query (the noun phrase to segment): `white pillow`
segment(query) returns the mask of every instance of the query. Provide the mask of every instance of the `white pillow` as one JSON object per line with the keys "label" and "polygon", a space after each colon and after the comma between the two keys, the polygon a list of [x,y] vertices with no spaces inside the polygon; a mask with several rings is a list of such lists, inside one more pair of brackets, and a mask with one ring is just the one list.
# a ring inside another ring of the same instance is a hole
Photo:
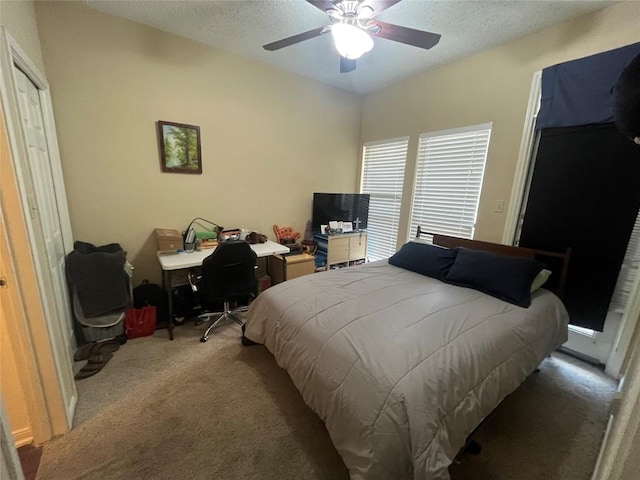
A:
{"label": "white pillow", "polygon": [[531,285],[530,292],[532,293],[544,285],[547,280],[552,273],[551,271],[546,269],[542,269],[537,275],[534,279]]}

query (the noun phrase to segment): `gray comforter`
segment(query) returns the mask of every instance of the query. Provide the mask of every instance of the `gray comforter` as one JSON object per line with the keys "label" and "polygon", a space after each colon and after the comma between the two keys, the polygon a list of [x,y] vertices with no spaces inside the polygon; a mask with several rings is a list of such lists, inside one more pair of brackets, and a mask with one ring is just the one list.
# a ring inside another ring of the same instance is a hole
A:
{"label": "gray comforter", "polygon": [[323,420],[353,479],[448,479],[448,467],[470,433],[509,393],[513,392],[549,353],[566,341],[568,316],[560,300],[550,292],[541,289],[532,295],[532,305],[527,310],[471,289],[454,286],[390,265],[385,260],[356,267],[310,275],[282,283],[263,292],[253,303],[247,317],[245,336],[253,341],[264,344],[290,376],[306,402]]}

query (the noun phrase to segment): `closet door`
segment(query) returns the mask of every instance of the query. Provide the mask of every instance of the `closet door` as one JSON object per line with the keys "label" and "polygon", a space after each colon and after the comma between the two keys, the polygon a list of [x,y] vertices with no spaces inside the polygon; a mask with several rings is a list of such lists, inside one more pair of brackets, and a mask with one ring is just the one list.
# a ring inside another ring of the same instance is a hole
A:
{"label": "closet door", "polygon": [[601,331],[640,204],[640,148],[622,136],[612,124],[542,130],[519,242],[520,246],[556,251],[572,248],[568,280],[564,301],[574,325]]}

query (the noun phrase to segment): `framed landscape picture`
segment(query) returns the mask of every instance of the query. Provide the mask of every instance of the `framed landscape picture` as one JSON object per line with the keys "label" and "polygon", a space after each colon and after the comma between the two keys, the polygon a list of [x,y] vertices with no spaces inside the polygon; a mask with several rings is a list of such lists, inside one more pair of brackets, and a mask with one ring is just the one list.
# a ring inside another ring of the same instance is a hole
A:
{"label": "framed landscape picture", "polygon": [[157,121],[158,131],[161,166],[163,172],[201,174],[202,170],[200,135],[200,128],[197,126],[165,121]]}

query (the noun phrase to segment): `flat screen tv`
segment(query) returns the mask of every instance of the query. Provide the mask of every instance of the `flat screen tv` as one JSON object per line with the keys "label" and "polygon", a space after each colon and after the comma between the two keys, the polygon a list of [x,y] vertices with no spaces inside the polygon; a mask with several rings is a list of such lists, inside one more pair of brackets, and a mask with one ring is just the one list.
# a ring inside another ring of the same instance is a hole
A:
{"label": "flat screen tv", "polygon": [[[353,228],[366,229],[368,220],[370,194],[338,193],[314,193],[313,201],[312,228],[314,232],[320,232],[322,225],[328,225],[330,221],[352,222]],[[361,220],[357,227],[355,223],[357,219]]]}

